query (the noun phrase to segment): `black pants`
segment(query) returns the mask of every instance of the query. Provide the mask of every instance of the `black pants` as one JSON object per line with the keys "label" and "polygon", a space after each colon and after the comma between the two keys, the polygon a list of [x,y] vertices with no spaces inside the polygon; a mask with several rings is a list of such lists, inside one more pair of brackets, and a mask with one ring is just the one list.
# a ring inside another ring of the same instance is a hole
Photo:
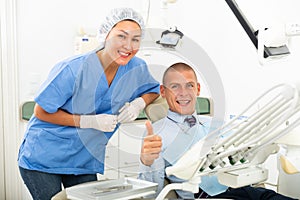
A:
{"label": "black pants", "polygon": [[226,191],[225,192],[218,195],[211,197],[207,197],[210,198],[226,198],[238,200],[293,200],[295,199],[285,196],[284,196],[272,190],[264,188],[258,187],[244,186],[246,187],[236,188],[231,188]]}
{"label": "black pants", "polygon": [[24,182],[26,185],[34,200],[47,200],[62,190],[61,184],[63,184],[64,188],[73,186],[74,185],[91,181],[95,181],[98,179],[97,178],[96,174],[78,175],[51,174],[49,173],[41,172],[33,170],[28,170],[21,167],[19,167],[20,172]]}

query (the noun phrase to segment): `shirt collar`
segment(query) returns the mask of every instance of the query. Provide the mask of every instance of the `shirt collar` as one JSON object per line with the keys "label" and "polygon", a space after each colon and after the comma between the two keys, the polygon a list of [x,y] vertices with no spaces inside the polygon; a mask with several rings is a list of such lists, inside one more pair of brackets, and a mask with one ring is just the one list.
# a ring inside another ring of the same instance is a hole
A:
{"label": "shirt collar", "polygon": [[[170,110],[168,110],[168,112],[167,116],[173,120],[180,123],[183,123],[185,118],[188,116],[192,116],[190,115],[182,115],[177,113]],[[199,122],[196,111],[192,114],[196,119],[198,124],[198,122]]]}

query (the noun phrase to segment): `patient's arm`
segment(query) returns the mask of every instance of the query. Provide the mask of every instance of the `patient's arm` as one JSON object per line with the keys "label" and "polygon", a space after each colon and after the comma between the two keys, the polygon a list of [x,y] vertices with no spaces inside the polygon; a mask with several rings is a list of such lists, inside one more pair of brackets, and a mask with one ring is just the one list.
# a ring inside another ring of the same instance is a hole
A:
{"label": "patient's arm", "polygon": [[162,144],[162,140],[161,137],[153,133],[153,129],[150,121],[146,121],[145,126],[146,124],[147,133],[146,137],[145,137],[142,145],[140,158],[142,163],[147,166],[149,166],[153,164],[154,160],[158,158],[161,151]]}

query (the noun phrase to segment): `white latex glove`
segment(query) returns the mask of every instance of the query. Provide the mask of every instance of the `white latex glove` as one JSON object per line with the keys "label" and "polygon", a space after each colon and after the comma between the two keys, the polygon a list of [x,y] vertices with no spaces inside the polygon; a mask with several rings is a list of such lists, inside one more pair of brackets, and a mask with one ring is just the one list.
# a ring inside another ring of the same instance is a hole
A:
{"label": "white latex glove", "polygon": [[128,102],[119,110],[118,121],[120,123],[130,122],[135,120],[138,116],[140,112],[144,109],[146,105],[145,102],[142,97],[139,97],[135,99],[131,102],[129,104]]}
{"label": "white latex glove", "polygon": [[80,118],[80,128],[93,128],[102,131],[107,132],[111,132],[115,129],[117,122],[117,117],[116,115],[104,114],[99,114],[97,115],[81,115]]}

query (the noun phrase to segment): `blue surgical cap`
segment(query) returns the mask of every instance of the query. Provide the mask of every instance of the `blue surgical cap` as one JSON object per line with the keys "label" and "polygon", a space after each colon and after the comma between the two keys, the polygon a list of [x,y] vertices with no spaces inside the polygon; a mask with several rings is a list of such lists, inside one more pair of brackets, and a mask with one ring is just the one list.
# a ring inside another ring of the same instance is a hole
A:
{"label": "blue surgical cap", "polygon": [[132,20],[136,22],[140,27],[142,31],[142,37],[145,28],[144,21],[141,15],[137,12],[131,8],[114,8],[109,14],[101,25],[98,32],[98,36],[99,42],[103,45],[108,34],[115,25],[121,21],[126,20]]}

